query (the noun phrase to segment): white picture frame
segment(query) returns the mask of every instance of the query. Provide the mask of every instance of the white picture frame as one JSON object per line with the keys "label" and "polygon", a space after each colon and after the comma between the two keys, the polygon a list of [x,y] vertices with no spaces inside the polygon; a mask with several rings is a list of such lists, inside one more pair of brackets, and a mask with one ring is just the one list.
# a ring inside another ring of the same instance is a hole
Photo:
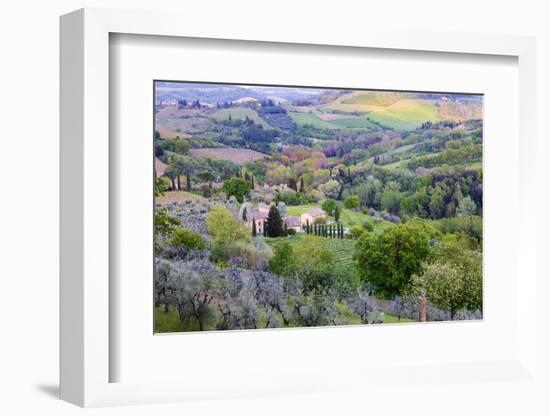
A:
{"label": "white picture frame", "polygon": [[[536,261],[535,239],[536,219],[527,209],[536,203],[534,186],[530,178],[534,175],[535,161],[535,41],[528,37],[463,33],[434,33],[372,28],[362,31],[360,39],[352,30],[328,34],[321,28],[304,31],[299,28],[280,31],[276,25],[266,24],[243,35],[234,32],[235,21],[220,20],[210,28],[198,19],[173,14],[97,9],[82,9],[61,18],[61,254],[61,331],[60,348],[61,398],[83,407],[129,404],[169,402],[205,398],[336,391],[351,387],[338,381],[319,382],[317,374],[293,374],[291,383],[288,374],[274,375],[268,383],[236,383],[223,391],[221,385],[193,376],[180,381],[152,382],[111,382],[110,365],[119,358],[110,348],[110,272],[111,263],[109,249],[110,205],[109,110],[109,35],[115,33],[154,36],[219,39],[290,44],[435,52],[444,54],[501,55],[517,58],[519,69],[519,107],[520,221],[517,266],[523,273],[517,292],[518,318],[521,322],[517,355],[509,360],[496,362],[442,363],[436,366],[419,364],[417,369],[402,370],[423,382],[434,382],[440,372],[459,379],[475,373],[519,381],[536,378],[536,320],[520,318],[535,315]],[[349,377],[359,381],[357,389],[372,382],[358,372],[343,368],[333,380]],[[371,377],[384,377],[373,369]],[[481,382],[475,376],[471,382]]]}

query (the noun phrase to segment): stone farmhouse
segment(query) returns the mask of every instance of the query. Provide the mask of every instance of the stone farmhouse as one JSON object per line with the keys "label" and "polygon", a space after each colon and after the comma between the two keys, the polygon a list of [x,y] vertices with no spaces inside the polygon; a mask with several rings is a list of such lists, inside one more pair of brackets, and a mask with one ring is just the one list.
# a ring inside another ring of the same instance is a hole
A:
{"label": "stone farmhouse", "polygon": [[301,232],[302,230],[300,217],[294,216],[288,216],[284,218],[284,222],[289,230],[293,229],[297,232]]}
{"label": "stone farmhouse", "polygon": [[251,231],[253,227],[253,222],[257,223],[256,224],[256,230],[258,234],[262,234],[263,232],[264,221],[266,221],[268,217],[268,211],[270,210],[265,211],[265,210],[256,209],[246,215],[246,225]]}
{"label": "stone farmhouse", "polygon": [[302,227],[305,227],[308,221],[310,225],[312,225],[317,221],[324,219],[326,219],[327,215],[325,211],[320,208],[313,208],[308,211],[304,213],[300,216],[300,219]]}
{"label": "stone farmhouse", "polygon": [[[282,218],[288,229],[293,229],[297,232],[302,232],[305,228],[308,222],[311,225],[320,220],[326,219],[327,213],[320,208],[313,208],[299,216],[285,216]],[[263,203],[259,203],[255,209],[246,214],[246,225],[251,231],[255,221],[256,225],[256,230],[258,234],[262,234],[264,223],[268,218],[270,207],[270,205]]]}

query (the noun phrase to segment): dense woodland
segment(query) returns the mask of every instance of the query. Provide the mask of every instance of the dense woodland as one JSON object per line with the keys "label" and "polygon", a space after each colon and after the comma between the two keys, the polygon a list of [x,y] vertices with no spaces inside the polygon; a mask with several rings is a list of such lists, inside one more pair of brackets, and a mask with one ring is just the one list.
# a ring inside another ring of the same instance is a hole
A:
{"label": "dense woodland", "polygon": [[481,97],[474,96],[362,91],[248,87],[201,84],[165,83],[158,89],[155,108],[155,328],[157,332],[413,322],[420,320],[481,319],[482,313],[483,190]]}

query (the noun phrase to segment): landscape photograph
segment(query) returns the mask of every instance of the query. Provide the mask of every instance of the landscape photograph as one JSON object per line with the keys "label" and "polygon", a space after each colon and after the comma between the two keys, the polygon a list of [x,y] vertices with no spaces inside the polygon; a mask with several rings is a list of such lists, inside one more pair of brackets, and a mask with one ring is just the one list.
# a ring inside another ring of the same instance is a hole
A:
{"label": "landscape photograph", "polygon": [[483,320],[483,95],[468,93],[393,91],[342,88],[232,84],[154,80],[154,161],[154,292],[154,333],[362,325]]}

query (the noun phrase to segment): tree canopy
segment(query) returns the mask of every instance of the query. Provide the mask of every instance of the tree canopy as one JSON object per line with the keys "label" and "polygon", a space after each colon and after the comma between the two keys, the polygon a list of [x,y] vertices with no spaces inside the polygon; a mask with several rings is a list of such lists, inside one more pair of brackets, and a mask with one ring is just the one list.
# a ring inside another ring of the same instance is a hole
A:
{"label": "tree canopy", "polygon": [[231,212],[226,207],[218,206],[211,209],[206,218],[208,230],[213,236],[215,242],[223,244],[233,242],[231,241],[245,240],[249,238],[249,232],[247,228],[237,220]]}
{"label": "tree canopy", "polygon": [[226,197],[234,196],[239,203],[243,203],[245,196],[248,196],[252,188],[250,182],[238,177],[234,177],[226,180],[222,187],[223,192],[228,196]]}
{"label": "tree canopy", "polygon": [[355,249],[355,255],[361,276],[365,283],[373,285],[381,295],[386,296],[398,295],[409,283],[412,275],[421,272],[423,263],[428,257],[430,253],[430,241],[437,232],[430,226],[417,222],[412,221],[407,223],[394,226],[385,230],[380,234],[363,233],[357,243]]}

